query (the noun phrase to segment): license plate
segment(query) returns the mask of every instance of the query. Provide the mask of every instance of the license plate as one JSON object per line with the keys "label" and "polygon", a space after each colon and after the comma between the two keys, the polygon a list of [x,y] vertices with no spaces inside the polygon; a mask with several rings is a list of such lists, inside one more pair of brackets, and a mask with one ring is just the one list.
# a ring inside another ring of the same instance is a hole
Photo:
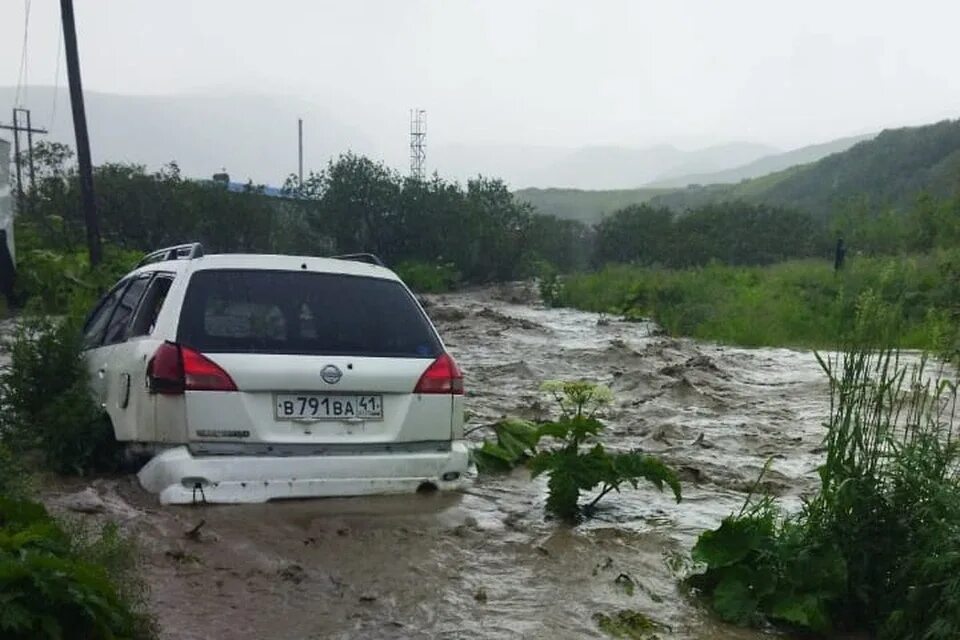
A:
{"label": "license plate", "polygon": [[303,394],[277,394],[275,398],[275,415],[278,420],[383,420],[383,401],[381,395],[325,395]]}

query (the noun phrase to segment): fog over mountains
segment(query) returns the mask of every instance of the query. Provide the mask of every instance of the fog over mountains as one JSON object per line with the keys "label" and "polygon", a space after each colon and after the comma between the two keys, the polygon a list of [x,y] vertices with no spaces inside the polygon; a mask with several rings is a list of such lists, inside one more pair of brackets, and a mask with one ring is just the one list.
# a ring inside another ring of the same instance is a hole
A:
{"label": "fog over mountains", "polygon": [[[405,172],[408,152],[407,132],[398,123],[395,144],[376,145],[360,123],[308,100],[275,95],[209,90],[171,95],[134,96],[88,91],[85,96],[94,162],[135,162],[153,169],[174,160],[188,177],[207,177],[224,167],[234,180],[277,185],[297,169],[297,118],[305,119],[305,169],[321,169],[329,159],[347,151],[365,154]],[[852,145],[856,138],[785,153],[770,146],[748,142],[733,142],[697,149],[681,149],[667,144],[640,148],[621,146],[554,147],[499,144],[433,143],[435,137],[455,141],[456,133],[446,131],[438,136],[427,135],[427,170],[462,181],[479,174],[502,178],[512,187],[566,187],[584,189],[632,188],[644,185],[682,186],[692,182],[732,182],[802,162],[809,162]],[[25,105],[33,110],[33,126],[50,127],[49,139],[73,145],[72,122],[67,88],[29,86]],[[0,113],[14,102],[15,89],[0,86]],[[397,123],[405,121],[406,113],[398,115]]]}

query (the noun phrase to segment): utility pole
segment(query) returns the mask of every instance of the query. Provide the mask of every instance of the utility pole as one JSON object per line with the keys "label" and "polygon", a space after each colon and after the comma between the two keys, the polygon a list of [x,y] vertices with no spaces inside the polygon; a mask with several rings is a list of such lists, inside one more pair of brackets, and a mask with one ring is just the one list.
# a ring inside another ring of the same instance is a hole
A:
{"label": "utility pole", "polygon": [[33,158],[33,133],[46,134],[47,130],[39,128],[33,128],[31,122],[31,114],[29,109],[14,107],[12,114],[12,124],[8,125],[0,124],[0,129],[12,130],[14,141],[14,158],[17,186],[17,212],[25,211],[25,194],[23,186],[23,179],[22,158],[20,142],[20,132],[27,132],[27,155],[30,178],[31,191],[35,192],[35,178]]}
{"label": "utility pole", "polygon": [[102,260],[102,247],[94,193],[92,165],[83,98],[73,5],[73,0],[60,0],[66,59],[76,142],[82,206],[84,212],[89,258],[91,266],[97,266]]}
{"label": "utility pole", "polygon": [[303,120],[298,118],[298,152],[299,164],[298,162],[299,170],[299,187],[303,189]]}

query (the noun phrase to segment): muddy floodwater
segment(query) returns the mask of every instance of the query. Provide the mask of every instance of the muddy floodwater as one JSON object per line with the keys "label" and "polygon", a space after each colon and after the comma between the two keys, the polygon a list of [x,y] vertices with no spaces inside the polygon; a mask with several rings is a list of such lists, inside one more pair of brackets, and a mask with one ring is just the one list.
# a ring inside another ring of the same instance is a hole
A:
{"label": "muddy floodwater", "polygon": [[[699,533],[739,507],[767,459],[773,458],[764,486],[792,506],[813,489],[827,403],[827,384],[811,352],[776,349],[739,349],[658,336],[655,327],[573,310],[542,308],[520,287],[430,297],[428,310],[466,375],[470,427],[490,423],[505,415],[535,417],[550,407],[536,390],[545,379],[588,378],[611,386],[616,401],[607,413],[606,443],[613,449],[640,449],[660,455],[682,474],[684,500],[679,504],[648,486],[608,496],[593,519],[575,529],[544,519],[545,482],[519,471],[507,476],[476,478],[464,493],[288,502],[249,506],[160,507],[129,478],[99,480],[93,484],[108,516],[125,522],[141,538],[152,605],[166,639],[439,638],[600,638],[593,615],[634,608],[664,626],[660,638],[756,638],[768,634],[726,626],[713,619],[677,585],[671,559],[688,551]],[[622,587],[623,573],[637,585],[632,594]],[[186,534],[203,522],[196,535]]]}

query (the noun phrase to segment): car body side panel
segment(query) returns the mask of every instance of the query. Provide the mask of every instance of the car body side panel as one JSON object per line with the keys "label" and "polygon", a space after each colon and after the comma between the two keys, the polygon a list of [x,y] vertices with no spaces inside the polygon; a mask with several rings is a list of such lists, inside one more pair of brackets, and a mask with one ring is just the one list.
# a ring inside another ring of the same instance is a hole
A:
{"label": "car body side panel", "polygon": [[146,390],[146,371],[147,363],[162,341],[146,337],[129,340],[109,347],[111,352],[108,363],[107,388],[105,408],[111,419],[118,441],[152,442],[156,440],[156,427],[153,406],[156,398]]}

